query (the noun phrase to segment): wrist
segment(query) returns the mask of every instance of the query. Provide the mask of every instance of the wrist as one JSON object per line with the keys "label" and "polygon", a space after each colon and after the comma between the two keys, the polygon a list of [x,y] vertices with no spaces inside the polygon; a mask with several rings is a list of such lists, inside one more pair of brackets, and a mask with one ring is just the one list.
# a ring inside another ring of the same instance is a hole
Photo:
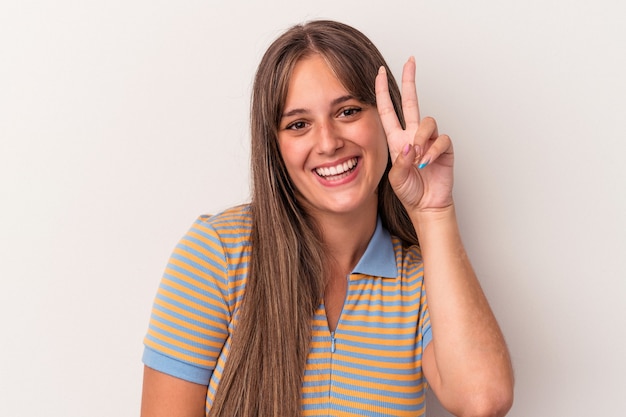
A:
{"label": "wrist", "polygon": [[448,220],[452,218],[456,218],[455,207],[453,202],[448,205],[444,207],[432,208],[415,208],[409,211],[408,210],[409,217],[415,221],[422,222],[435,222]]}
{"label": "wrist", "polygon": [[444,235],[451,232],[458,233],[456,214],[454,203],[451,203],[449,206],[438,208],[414,209],[408,213],[420,240],[420,241],[430,232]]}

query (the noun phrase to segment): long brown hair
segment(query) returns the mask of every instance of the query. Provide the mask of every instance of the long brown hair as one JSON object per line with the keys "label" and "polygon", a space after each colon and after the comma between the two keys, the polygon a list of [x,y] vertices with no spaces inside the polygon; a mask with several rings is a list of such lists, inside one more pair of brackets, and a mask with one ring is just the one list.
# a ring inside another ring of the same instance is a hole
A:
{"label": "long brown hair", "polygon": [[[227,361],[209,415],[214,417],[253,416],[291,417],[300,415],[300,396],[306,362],[311,340],[311,320],[321,301],[326,283],[325,248],[314,222],[297,201],[294,187],[288,175],[278,147],[277,132],[286,97],[289,80],[295,64],[301,59],[312,54],[321,54],[347,91],[364,103],[376,105],[374,82],[380,65],[387,66],[381,54],[366,36],[350,26],[332,21],[319,20],[292,27],[271,44],[260,62],[254,82],[251,107],[252,173],[253,189],[251,206],[253,226],[251,238],[252,250],[246,288]],[[409,244],[417,244],[417,237],[406,212],[390,187],[387,177],[391,160],[379,185],[379,215],[388,230]],[[388,67],[390,95],[400,122],[404,125],[399,89]]]}

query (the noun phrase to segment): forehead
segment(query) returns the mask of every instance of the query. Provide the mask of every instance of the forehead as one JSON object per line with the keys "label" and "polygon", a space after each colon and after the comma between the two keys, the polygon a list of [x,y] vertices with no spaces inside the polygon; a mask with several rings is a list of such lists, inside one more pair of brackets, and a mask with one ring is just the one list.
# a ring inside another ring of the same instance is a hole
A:
{"label": "forehead", "polygon": [[288,84],[287,94],[284,107],[288,107],[297,103],[310,101],[334,95],[348,95],[347,90],[326,61],[320,54],[315,54],[301,59],[294,65]]}

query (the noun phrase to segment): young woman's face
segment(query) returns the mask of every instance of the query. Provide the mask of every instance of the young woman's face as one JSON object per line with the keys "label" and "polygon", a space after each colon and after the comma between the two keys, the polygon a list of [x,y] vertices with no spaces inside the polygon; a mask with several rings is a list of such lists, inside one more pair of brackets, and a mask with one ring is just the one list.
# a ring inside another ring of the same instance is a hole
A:
{"label": "young woman's face", "polygon": [[366,210],[377,210],[377,187],[386,168],[388,157],[388,149],[385,135],[376,107],[361,102],[348,93],[320,55],[313,55],[299,61],[294,68],[288,87],[288,92],[279,127],[278,136],[280,151],[290,177],[298,191],[299,197],[314,214],[357,214]]}

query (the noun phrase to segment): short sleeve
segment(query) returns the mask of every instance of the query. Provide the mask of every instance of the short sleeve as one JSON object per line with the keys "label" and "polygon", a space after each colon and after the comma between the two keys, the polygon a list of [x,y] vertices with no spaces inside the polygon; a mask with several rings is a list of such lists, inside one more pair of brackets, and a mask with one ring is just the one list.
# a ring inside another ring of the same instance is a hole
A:
{"label": "short sleeve", "polygon": [[422,284],[420,304],[421,306],[420,310],[419,329],[421,336],[422,352],[431,343],[432,339],[432,330],[431,326],[425,285]]}
{"label": "short sleeve", "polygon": [[167,374],[192,382],[206,385],[209,381],[217,360],[228,336],[228,328],[231,317],[228,261],[219,234],[207,221],[208,217],[204,216],[197,220],[179,242],[173,251],[164,272],[153,304],[148,331],[144,339],[144,352],[142,360],[146,366]]}

